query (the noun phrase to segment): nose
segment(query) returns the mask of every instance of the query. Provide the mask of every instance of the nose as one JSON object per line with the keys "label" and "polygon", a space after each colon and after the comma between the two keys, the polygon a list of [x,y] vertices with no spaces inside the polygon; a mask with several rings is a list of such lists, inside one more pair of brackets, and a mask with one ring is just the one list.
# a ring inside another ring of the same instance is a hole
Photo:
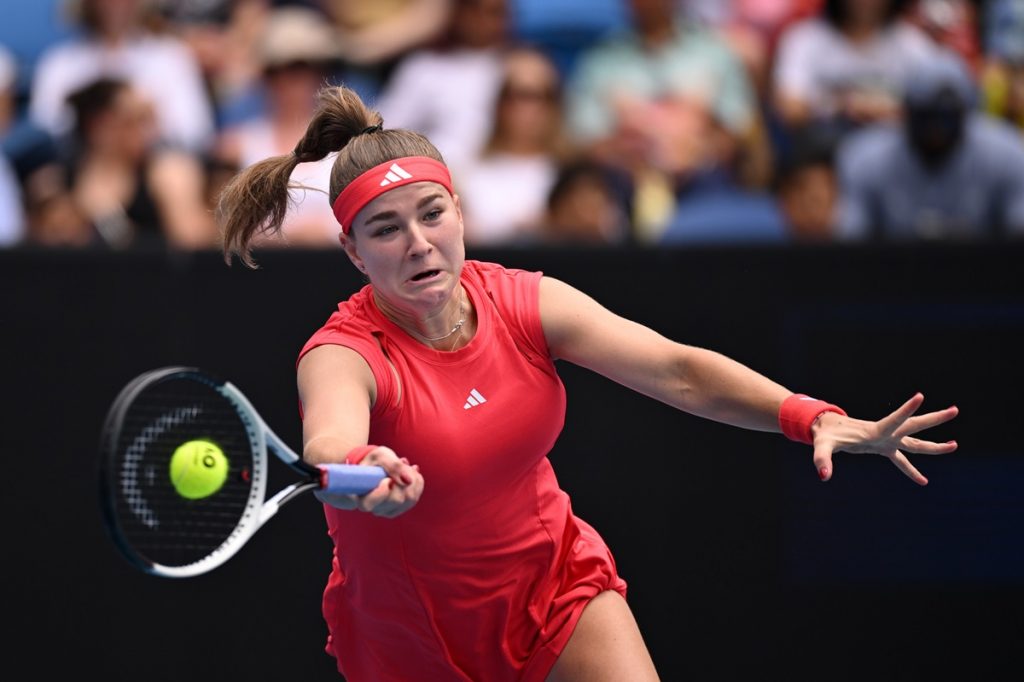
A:
{"label": "nose", "polygon": [[409,241],[408,252],[410,257],[417,258],[421,257],[430,253],[433,247],[427,238],[424,229],[419,224],[414,222],[410,225],[408,233],[409,237]]}

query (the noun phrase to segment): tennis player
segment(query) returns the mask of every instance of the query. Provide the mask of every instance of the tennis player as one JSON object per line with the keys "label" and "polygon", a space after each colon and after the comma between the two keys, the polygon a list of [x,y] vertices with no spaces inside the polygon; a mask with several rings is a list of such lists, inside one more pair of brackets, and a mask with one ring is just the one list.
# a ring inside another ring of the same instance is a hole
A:
{"label": "tennis player", "polygon": [[915,483],[928,483],[903,453],[940,454],[954,452],[956,444],[925,441],[911,435],[954,418],[957,408],[916,415],[924,396],[917,394],[879,422],[852,418],[836,405],[795,393],[717,352],[678,343],[614,313],[571,285],[536,272],[465,259],[461,205],[439,151],[417,132],[383,128],[381,118],[347,88],[322,89],[316,115],[292,154],[268,159],[240,172],[225,189],[218,208],[227,260],[235,255],[255,267],[249,244],[256,234],[277,232],[288,209],[288,178],[295,165],[339,152],[333,167],[330,196],[345,253],[370,282],[340,305],[300,351],[297,368],[305,457],[311,463],[346,462],[382,465],[390,476],[366,496],[321,497],[335,551],[321,606],[328,628],[327,649],[348,682],[649,681],[659,677],[626,599],[627,588],[600,533],[575,514],[546,457],[563,427],[566,396],[554,361],[570,361],[685,412],[748,429],[781,433],[813,447],[813,463],[823,481],[833,476],[833,452],[882,454]]}

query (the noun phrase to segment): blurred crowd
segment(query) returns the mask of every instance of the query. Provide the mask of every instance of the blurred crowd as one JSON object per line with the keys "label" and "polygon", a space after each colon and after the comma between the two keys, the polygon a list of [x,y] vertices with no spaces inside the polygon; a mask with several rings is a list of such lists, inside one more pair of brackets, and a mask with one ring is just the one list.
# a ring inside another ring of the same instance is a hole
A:
{"label": "blurred crowd", "polygon": [[[336,0],[40,0],[7,9],[0,35],[0,247],[125,249],[150,244],[177,249],[220,248],[213,210],[220,190],[234,172],[266,157],[290,153],[307,126],[319,87],[337,83],[354,88],[383,115],[384,126],[418,129],[436,144],[448,163],[465,213],[467,246],[762,244],[928,240],[995,240],[1024,236],[1024,0]],[[280,235],[261,245],[337,248],[337,228],[326,195],[332,158],[295,168],[292,210]]]}

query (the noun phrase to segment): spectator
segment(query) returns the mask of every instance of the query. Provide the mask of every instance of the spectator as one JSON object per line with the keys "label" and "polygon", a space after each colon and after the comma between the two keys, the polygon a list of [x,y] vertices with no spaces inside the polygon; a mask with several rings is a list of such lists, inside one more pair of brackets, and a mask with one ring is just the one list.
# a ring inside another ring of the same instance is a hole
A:
{"label": "spectator", "polygon": [[205,83],[208,97],[213,107],[217,128],[234,123],[256,111],[261,103],[254,95],[254,84],[259,83],[259,61],[253,58],[273,0],[149,0],[156,10],[157,17],[154,21],[162,33],[173,35],[184,42],[195,56]]}
{"label": "spectator", "polygon": [[838,182],[835,170],[835,151],[836,141],[833,130],[811,126],[800,130],[792,140],[786,155],[780,158],[775,174],[773,190],[784,218],[790,240],[799,243],[827,243],[835,239],[839,194]]}
{"label": "spectator", "polygon": [[397,61],[411,51],[419,49],[437,40],[448,24],[454,0],[386,0],[316,0],[332,21],[339,36],[339,47],[347,65],[372,69],[381,68],[385,71]]}
{"label": "spectator", "polygon": [[703,163],[702,142],[714,136],[714,126],[711,114],[700,101],[678,102],[673,111],[673,119],[658,124],[661,129],[672,133],[664,136],[663,158],[672,160],[670,166],[674,171],[673,201],[671,215],[656,242],[662,245],[704,243],[770,243],[784,241],[787,235],[782,215],[775,199],[765,189],[745,186],[728,166]]}
{"label": "spectator", "polygon": [[[701,167],[732,167],[758,128],[759,109],[745,66],[714,31],[676,19],[673,0],[630,0],[632,26],[626,31],[607,38],[580,54],[568,81],[568,124],[573,143],[598,162],[628,170],[634,181],[631,221],[638,241],[656,240],[675,207],[674,191],[678,173]],[[687,139],[694,106],[708,113],[705,137]]]}
{"label": "spectator", "polygon": [[529,232],[537,229],[543,217],[547,196],[554,182],[559,164],[568,153],[563,135],[560,78],[556,65],[543,51],[523,47],[508,51],[504,59],[505,76],[494,108],[491,134],[480,156],[469,162],[455,179],[466,219],[465,239],[468,246],[494,246],[522,240]]}
{"label": "spectator", "polygon": [[983,42],[984,54],[980,80],[982,88],[983,108],[993,115],[1007,121],[1024,133],[1024,0],[991,0],[985,4]]}
{"label": "spectator", "polygon": [[771,101],[772,110],[786,130],[791,130],[810,123],[829,123],[844,132],[865,124],[896,120],[900,110],[900,94],[913,64],[932,55],[937,47],[925,32],[903,18],[907,0],[826,0],[821,14],[790,25],[780,37],[773,71]]}
{"label": "spectator", "polygon": [[41,54],[30,92],[29,113],[36,123],[56,136],[67,134],[72,124],[72,115],[66,104],[69,93],[101,77],[121,78],[133,84],[155,104],[159,132],[164,141],[181,146],[193,152],[205,152],[211,142],[214,129],[213,112],[196,58],[184,43],[174,37],[153,35],[145,28],[142,19],[142,0],[77,0],[78,19],[82,29],[81,35],[51,46]]}
{"label": "spectator", "polygon": [[70,97],[75,123],[72,134],[61,146],[68,152],[64,161],[68,188],[77,208],[94,230],[93,243],[99,242],[112,248],[131,248],[157,246],[191,250],[213,248],[218,242],[212,217],[203,200],[204,177],[200,161],[185,151],[159,143],[152,103],[128,81],[101,78],[74,92]]}
{"label": "spectator", "polygon": [[905,113],[903,126],[876,126],[857,133],[842,142],[837,160],[842,198],[840,236],[848,240],[880,239],[895,241],[918,240],[974,240],[1024,235],[1024,141],[1014,128],[977,110],[977,91],[966,64],[953,52],[943,52],[927,62],[919,63],[910,74],[904,98]]}
{"label": "spectator", "polygon": [[717,30],[746,65],[760,97],[766,94],[770,78],[770,69],[779,35],[792,23],[818,13],[824,0],[713,0],[676,0],[677,7],[683,16],[702,23]]}
{"label": "spectator", "polygon": [[[219,136],[214,153],[217,164],[228,177],[241,169],[271,157],[290,154],[304,134],[315,109],[317,91],[324,84],[340,56],[336,33],[320,12],[301,6],[285,6],[272,10],[259,43],[259,59],[266,109],[259,115],[227,127]],[[291,176],[294,187],[291,191],[293,206],[279,235],[259,245],[269,247],[287,244],[306,247],[339,247],[337,223],[327,197],[333,160],[332,154],[323,160],[298,164]],[[218,188],[208,194],[211,198],[220,193]]]}
{"label": "spectator", "polygon": [[455,0],[446,35],[438,44],[416,50],[400,61],[383,88],[376,106],[383,117],[385,127],[410,129],[428,136],[432,140],[456,175],[460,175],[463,165],[479,155],[490,131],[490,117],[503,77],[503,53],[509,45],[509,21],[507,0]]}
{"label": "spectator", "polygon": [[585,159],[568,162],[560,167],[547,198],[545,216],[532,242],[535,246],[616,246],[628,243],[631,237],[628,217],[623,209],[622,185],[612,170],[591,161]]}

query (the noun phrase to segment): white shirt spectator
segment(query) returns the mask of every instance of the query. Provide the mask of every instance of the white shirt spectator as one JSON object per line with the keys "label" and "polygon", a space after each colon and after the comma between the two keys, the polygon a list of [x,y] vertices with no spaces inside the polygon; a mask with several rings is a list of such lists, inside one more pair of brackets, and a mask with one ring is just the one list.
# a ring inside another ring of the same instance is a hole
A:
{"label": "white shirt spectator", "polygon": [[413,53],[400,63],[375,105],[383,118],[385,128],[407,128],[425,135],[434,143],[450,167],[457,169],[479,154],[490,130],[492,113],[503,72],[501,51],[497,49],[458,49],[450,51],[422,51]]}
{"label": "white shirt spectator", "polygon": [[807,102],[814,117],[829,118],[838,113],[840,99],[849,92],[876,92],[883,96],[896,98],[900,96],[908,73],[914,63],[932,55],[937,48],[924,32],[906,22],[897,21],[882,29],[877,36],[866,42],[854,44],[828,22],[814,16],[792,25],[780,36],[773,77],[775,89],[786,96]]}
{"label": "white shirt spectator", "polygon": [[[289,210],[281,227],[283,239],[300,239],[302,244],[324,244],[341,247],[337,237],[340,230],[329,199],[330,176],[337,153],[331,153],[319,162],[299,163],[289,178],[294,187],[289,190],[290,203]],[[269,123],[259,118],[238,125],[230,134],[236,136],[239,147],[239,165],[244,168],[269,157],[283,154],[291,151],[281,148]]]}
{"label": "white shirt spectator", "polygon": [[29,115],[36,124],[55,135],[63,135],[72,126],[72,115],[65,101],[69,94],[102,76],[125,78],[151,99],[156,108],[161,131],[165,140],[195,152],[204,151],[211,142],[214,129],[213,112],[197,62],[186,46],[176,39],[162,36],[139,35],[114,48],[87,38],[77,38],[55,45],[44,52],[39,61],[30,92]]}
{"label": "white shirt spectator", "polygon": [[557,167],[554,161],[546,156],[525,157],[506,154],[495,154],[481,158],[468,166],[465,172],[455,177],[456,189],[461,198],[465,219],[467,244],[474,246],[500,246],[513,245],[528,238],[533,239],[545,215],[547,198],[557,174]]}

